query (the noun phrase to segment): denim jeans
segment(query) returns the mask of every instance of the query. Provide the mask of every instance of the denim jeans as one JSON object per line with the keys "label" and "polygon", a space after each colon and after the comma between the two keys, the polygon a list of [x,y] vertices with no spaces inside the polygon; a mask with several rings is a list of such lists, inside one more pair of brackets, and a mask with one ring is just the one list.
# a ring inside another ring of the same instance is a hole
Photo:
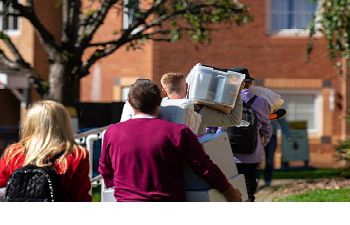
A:
{"label": "denim jeans", "polygon": [[277,145],[277,135],[275,134],[273,134],[269,142],[265,147],[265,164],[264,177],[265,185],[269,185],[271,184],[273,169],[274,171],[274,156]]}

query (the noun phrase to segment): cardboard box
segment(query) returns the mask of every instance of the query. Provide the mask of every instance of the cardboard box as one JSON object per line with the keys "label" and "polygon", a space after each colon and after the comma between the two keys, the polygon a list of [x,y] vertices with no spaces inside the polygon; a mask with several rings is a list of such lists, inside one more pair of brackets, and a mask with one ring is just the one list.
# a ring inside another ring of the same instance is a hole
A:
{"label": "cardboard box", "polygon": [[[186,201],[191,202],[227,202],[225,196],[215,189],[207,189],[205,190],[189,190],[185,191],[185,195]],[[241,174],[236,176],[229,180],[229,184],[230,183],[241,192],[243,201],[247,201],[248,197],[245,180],[243,174]]]}
{"label": "cardboard box", "polygon": [[[218,134],[207,134],[201,137],[199,140],[203,145],[204,150],[209,156],[212,161],[219,167],[226,177],[228,179],[229,179],[238,175],[238,173],[234,158],[228,138],[227,133],[220,133]],[[202,179],[197,176],[187,164],[184,164],[184,170],[185,190],[205,189],[210,188],[210,185],[208,184]]]}

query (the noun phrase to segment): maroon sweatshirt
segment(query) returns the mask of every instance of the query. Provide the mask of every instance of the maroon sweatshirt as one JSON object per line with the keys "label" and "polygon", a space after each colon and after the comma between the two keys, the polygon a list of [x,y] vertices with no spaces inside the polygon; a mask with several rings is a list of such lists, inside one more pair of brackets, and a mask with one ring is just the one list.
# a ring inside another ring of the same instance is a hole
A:
{"label": "maroon sweatshirt", "polygon": [[186,162],[194,171],[214,188],[224,192],[230,185],[221,171],[209,158],[195,136],[190,129],[183,125],[172,123],[161,119],[139,118],[111,125],[107,130],[104,137],[101,156],[99,164],[99,171],[103,177],[107,187],[114,187],[114,194],[117,201],[184,201],[184,188],[183,163]]}

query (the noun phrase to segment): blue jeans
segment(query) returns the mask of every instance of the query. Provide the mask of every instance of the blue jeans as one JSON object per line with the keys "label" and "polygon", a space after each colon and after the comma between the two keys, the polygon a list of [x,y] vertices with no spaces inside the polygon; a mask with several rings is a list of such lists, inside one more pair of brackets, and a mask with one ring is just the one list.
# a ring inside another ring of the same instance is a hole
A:
{"label": "blue jeans", "polygon": [[265,185],[269,185],[271,184],[273,169],[274,171],[274,155],[276,150],[277,144],[277,135],[275,134],[273,134],[269,142],[265,147],[265,164],[264,177]]}

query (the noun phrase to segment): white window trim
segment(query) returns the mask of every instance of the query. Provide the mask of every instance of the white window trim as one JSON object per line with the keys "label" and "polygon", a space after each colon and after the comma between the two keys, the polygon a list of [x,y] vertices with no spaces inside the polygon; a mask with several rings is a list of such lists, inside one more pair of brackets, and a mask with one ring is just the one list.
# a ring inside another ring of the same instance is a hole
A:
{"label": "white window trim", "polygon": [[[10,36],[19,36],[21,33],[22,28],[21,17],[17,17],[18,23],[18,28],[16,29],[9,29],[5,30],[5,33]],[[3,25],[3,21],[1,18],[0,23],[0,29],[2,29]],[[4,3],[0,2],[1,6],[0,4],[0,8],[2,11],[2,4]]]}
{"label": "white window trim", "polygon": [[[274,36],[289,37],[293,36],[302,37],[308,37],[310,32],[310,30],[308,29],[282,29],[277,31],[273,31],[271,25],[271,0],[266,0],[266,6],[265,10],[266,16],[266,30],[267,34]],[[321,36],[321,33],[320,32],[316,32],[315,36],[317,37]],[[320,4],[318,4],[316,11],[318,11],[318,8]],[[321,25],[315,25],[319,27]]]}
{"label": "white window trim", "polygon": [[324,119],[323,121],[324,116],[323,107],[323,98],[322,91],[320,90],[296,90],[288,89],[290,90],[285,89],[283,90],[281,89],[275,90],[278,93],[283,94],[302,95],[306,95],[308,94],[315,95],[314,110],[314,112],[319,112],[315,114],[315,124],[316,128],[314,129],[307,129],[308,133],[316,137],[320,137],[323,135]]}

